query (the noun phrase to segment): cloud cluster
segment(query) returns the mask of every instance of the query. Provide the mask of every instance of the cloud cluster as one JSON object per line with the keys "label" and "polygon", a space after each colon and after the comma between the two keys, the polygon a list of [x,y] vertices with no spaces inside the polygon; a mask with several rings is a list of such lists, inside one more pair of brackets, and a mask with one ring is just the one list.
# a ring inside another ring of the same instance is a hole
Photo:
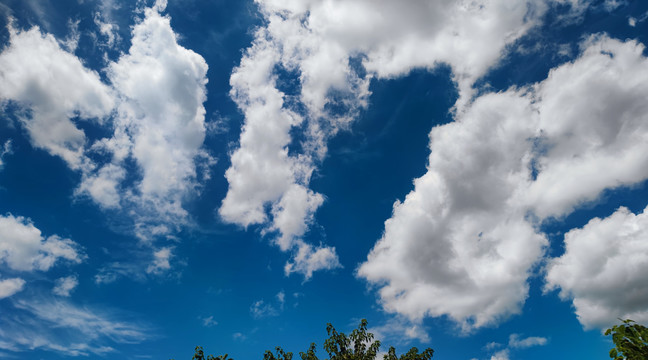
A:
{"label": "cloud cluster", "polygon": [[[326,154],[326,141],[339,130],[347,128],[360,109],[366,107],[371,79],[400,76],[415,68],[433,68],[442,63],[450,65],[460,93],[459,109],[473,95],[472,84],[497,62],[508,44],[512,43],[538,22],[547,7],[545,1],[531,0],[513,3],[506,1],[487,1],[465,2],[448,1],[395,3],[391,1],[289,1],[257,0],[258,5],[267,23],[256,31],[252,46],[247,49],[239,66],[233,71],[230,81],[232,87],[231,96],[246,117],[237,149],[231,154],[231,167],[225,172],[230,188],[218,212],[225,221],[246,227],[261,223],[265,232],[277,233],[275,241],[282,251],[292,251],[295,263],[286,265],[286,272],[301,272],[309,279],[313,271],[338,267],[339,263],[334,249],[323,245],[316,251],[302,240],[324,198],[308,188],[312,174]],[[280,86],[280,76],[283,72],[299,78],[299,83],[293,90]],[[319,261],[310,259],[318,255]],[[294,139],[294,133],[302,134]]]}
{"label": "cloud cluster", "polygon": [[258,319],[277,316],[284,310],[285,300],[285,295],[284,291],[281,291],[275,295],[275,303],[267,302],[262,299],[254,302],[250,307],[250,313],[253,318]]}
{"label": "cloud cluster", "polygon": [[534,267],[543,256],[547,241],[537,227],[543,219],[565,216],[582,204],[596,200],[603,190],[636,183],[648,178],[645,138],[648,134],[648,104],[644,101],[648,93],[648,61],[642,54],[644,47],[635,41],[622,42],[602,36],[594,36],[584,42],[581,56],[576,60],[552,70],[546,80],[523,89],[511,89],[505,92],[480,96],[452,123],[434,128],[430,135],[430,154],[427,174],[415,180],[415,188],[402,202],[395,202],[392,217],[386,221],[384,234],[357,273],[378,286],[381,302],[386,309],[419,320],[425,316],[448,316],[460,324],[465,331],[492,324],[519,312],[528,294],[527,278],[534,272]]}
{"label": "cloud cluster", "polygon": [[[542,346],[547,345],[548,339],[544,337],[537,337],[535,336],[531,337],[521,338],[519,334],[510,334],[509,339],[507,347],[497,351],[491,356],[490,360],[509,360],[511,351],[514,351],[518,349],[524,349],[536,346]],[[486,350],[492,350],[497,348],[501,348],[503,345],[499,343],[492,342],[486,345]]]}
{"label": "cloud cluster", "polygon": [[[109,62],[105,70],[111,84],[105,84],[96,72],[85,67],[80,59],[63,49],[51,34],[43,34],[37,26],[24,32],[10,28],[10,44],[0,55],[0,100],[14,102],[26,110],[19,117],[33,145],[63,159],[69,168],[80,172],[82,180],[75,192],[75,196],[86,196],[106,211],[120,211],[132,219],[132,233],[152,247],[154,264],[151,273],[170,268],[159,257],[159,251],[170,251],[170,246],[159,249],[153,243],[155,239],[169,237],[181,226],[188,224],[188,215],[182,204],[184,198],[197,189],[199,180],[208,178],[208,169],[216,160],[202,148],[205,132],[203,103],[206,99],[207,64],[201,56],[179,45],[168,17],[161,15],[167,2],[158,1],[151,7],[143,10],[144,17],[133,27],[130,50],[114,62]],[[104,130],[112,131],[112,136],[92,140],[79,125],[85,121]],[[5,146],[4,156],[11,147]]]}
{"label": "cloud cluster", "polygon": [[[98,153],[110,155],[112,161],[85,175],[77,193],[86,193],[103,208],[118,208],[123,202],[138,207],[137,235],[144,240],[171,233],[172,229],[159,226],[164,223],[171,227],[184,223],[187,213],[182,207],[182,197],[196,187],[196,161],[214,161],[202,148],[205,132],[203,103],[206,99],[207,64],[201,56],[179,45],[168,18],[160,14],[165,5],[161,3],[144,10],[145,18],[133,27],[130,51],[108,66],[107,73],[119,100],[116,107],[117,113],[113,120],[114,133],[112,137],[102,139],[94,143],[91,150]],[[134,187],[124,191],[120,186],[126,175],[126,162],[129,158],[137,162],[140,179]]]}

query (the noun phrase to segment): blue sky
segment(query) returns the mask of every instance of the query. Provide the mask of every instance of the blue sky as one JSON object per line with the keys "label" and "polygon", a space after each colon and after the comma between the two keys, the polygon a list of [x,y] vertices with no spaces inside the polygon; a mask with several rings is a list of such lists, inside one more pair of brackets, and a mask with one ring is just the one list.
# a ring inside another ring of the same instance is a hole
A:
{"label": "blue sky", "polygon": [[434,348],[434,359],[487,359],[606,358],[612,342],[601,334],[621,317],[648,323],[648,141],[648,2],[626,0],[415,1],[309,0],[203,1],[195,0],[0,0],[0,358],[190,359],[197,344],[214,354],[228,353],[236,359],[255,359],[276,346],[298,353],[315,341],[323,358],[326,322],[347,333],[364,318],[384,346]]}

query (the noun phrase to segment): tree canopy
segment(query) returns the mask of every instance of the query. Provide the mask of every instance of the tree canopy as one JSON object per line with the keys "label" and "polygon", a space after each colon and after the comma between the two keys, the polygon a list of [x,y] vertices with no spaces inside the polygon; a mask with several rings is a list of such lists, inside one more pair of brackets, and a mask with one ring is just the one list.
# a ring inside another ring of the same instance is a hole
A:
{"label": "tree canopy", "polygon": [[[378,354],[381,345],[380,341],[374,341],[374,335],[367,331],[367,321],[362,319],[357,329],[355,329],[348,335],[336,331],[332,324],[328,323],[327,328],[328,339],[325,340],[323,348],[328,354],[328,360],[375,360]],[[383,355],[383,360],[431,360],[434,351],[429,347],[421,353],[416,347],[412,347],[409,351],[399,357],[394,347],[390,347],[387,354]],[[280,347],[276,347],[274,353],[268,350],[264,353],[263,360],[292,360],[293,356],[293,352],[286,352]],[[202,347],[198,346],[195,350],[195,354],[191,360],[233,360],[226,355],[215,357],[209,354],[206,358]],[[307,351],[299,353],[301,360],[320,360],[316,354],[316,343],[311,343]]]}
{"label": "tree canopy", "polygon": [[622,320],[622,324],[613,326],[612,328],[606,330],[605,335],[607,336],[612,335],[612,339],[616,347],[611,349],[609,353],[610,358],[617,360],[643,360],[648,359],[648,328],[642,325],[636,323],[631,319]]}

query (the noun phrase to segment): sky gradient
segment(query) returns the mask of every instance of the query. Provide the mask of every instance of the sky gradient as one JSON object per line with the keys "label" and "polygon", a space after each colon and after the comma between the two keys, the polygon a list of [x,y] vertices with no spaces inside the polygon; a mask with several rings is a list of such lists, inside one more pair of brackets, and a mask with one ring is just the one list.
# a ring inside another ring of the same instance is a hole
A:
{"label": "sky gradient", "polygon": [[434,359],[498,360],[562,358],[606,359],[612,343],[601,332],[625,317],[648,323],[648,50],[648,3],[636,0],[481,0],[471,1],[257,0],[253,1],[147,0],[0,0],[0,359],[190,359],[197,344],[211,354],[229,353],[235,359],[261,359],[264,351],[278,346],[297,353],[315,341],[322,357],[327,322],[348,333],[365,317],[376,338],[404,353],[410,346],[435,349]]}

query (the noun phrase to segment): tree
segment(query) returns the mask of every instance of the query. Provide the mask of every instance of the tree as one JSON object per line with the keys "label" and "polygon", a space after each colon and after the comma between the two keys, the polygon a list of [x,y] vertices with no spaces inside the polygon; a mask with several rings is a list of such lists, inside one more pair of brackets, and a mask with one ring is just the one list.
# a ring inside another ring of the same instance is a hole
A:
{"label": "tree", "polygon": [[205,357],[203,349],[201,346],[196,346],[194,355],[191,360],[234,360],[230,358],[229,359],[227,354],[221,356],[217,356],[215,357],[212,355],[208,355]]}
{"label": "tree", "polygon": [[[380,346],[380,341],[374,341],[374,335],[367,331],[367,321],[362,319],[357,329],[353,330],[349,336],[342,333],[338,333],[330,323],[327,324],[327,333],[329,337],[324,343],[324,349],[329,355],[329,360],[376,360]],[[383,356],[383,360],[430,360],[433,355],[433,351],[430,347],[420,353],[416,347],[412,347],[407,353],[397,357],[395,347],[390,347],[388,353]],[[292,360],[293,352],[286,352],[280,347],[276,347],[275,352],[265,351],[263,360]],[[195,354],[192,360],[234,360],[227,357],[227,354],[220,357],[213,357],[211,354],[205,357],[202,347],[198,346],[195,350]],[[319,360],[316,354],[316,343],[311,343],[309,349],[305,352],[299,352],[301,360]]]}
{"label": "tree", "polygon": [[[367,331],[367,323],[366,319],[362,319],[357,329],[353,330],[349,336],[336,331],[332,324],[327,324],[327,335],[330,337],[324,341],[324,349],[329,355],[329,360],[376,360],[380,346],[380,341],[374,341],[374,335]],[[398,357],[394,347],[390,347],[389,352],[382,358],[385,360],[430,360],[433,355],[433,350],[429,348],[420,353],[416,347],[411,348],[407,353]],[[277,357],[268,350],[264,356],[264,360],[291,360],[294,354],[284,352],[280,347],[276,347]],[[316,354],[316,344],[312,342],[309,348],[306,352],[300,352],[300,356],[302,360],[319,360]]]}
{"label": "tree", "polygon": [[648,359],[648,328],[632,321],[631,319],[621,320],[622,324],[613,326],[612,328],[606,330],[605,335],[607,336],[612,335],[612,339],[616,347],[611,349],[609,353],[610,358],[617,360],[643,360]]}

